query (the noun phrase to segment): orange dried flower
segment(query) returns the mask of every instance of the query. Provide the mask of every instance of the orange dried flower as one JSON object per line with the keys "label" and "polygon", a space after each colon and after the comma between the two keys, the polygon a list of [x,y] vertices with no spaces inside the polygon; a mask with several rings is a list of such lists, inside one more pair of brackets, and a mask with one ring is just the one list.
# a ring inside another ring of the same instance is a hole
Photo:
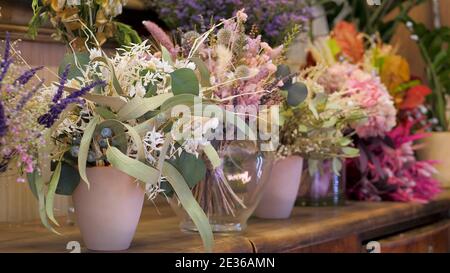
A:
{"label": "orange dried flower", "polygon": [[358,33],[358,32],[354,24],[344,21],[340,21],[335,27],[332,33],[332,36],[336,41],[341,48],[344,55],[349,58],[352,63],[357,63],[363,59],[364,53],[364,43],[362,34]]}
{"label": "orange dried flower", "polygon": [[396,87],[403,83],[404,83],[410,80],[410,70],[408,62],[402,57],[398,55],[388,55],[384,60],[380,73],[381,80],[390,92],[393,93]]}

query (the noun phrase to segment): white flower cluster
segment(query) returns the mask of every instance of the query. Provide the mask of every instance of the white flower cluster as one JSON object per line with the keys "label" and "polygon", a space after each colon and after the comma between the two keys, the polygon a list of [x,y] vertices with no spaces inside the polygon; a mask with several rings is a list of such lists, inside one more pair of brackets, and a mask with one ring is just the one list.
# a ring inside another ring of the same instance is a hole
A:
{"label": "white flower cluster", "polygon": [[[131,97],[138,96],[143,98],[152,86],[156,87],[156,94],[166,93],[170,91],[167,84],[170,77],[170,73],[179,68],[184,68],[195,69],[195,64],[188,61],[177,61],[173,64],[165,60],[150,53],[150,47],[145,40],[143,43],[133,45],[132,47],[118,49],[116,55],[112,58],[106,57],[99,49],[89,49],[91,63],[86,73],[92,78],[96,77],[104,80],[109,83],[113,83],[112,78],[115,75],[120,85],[126,96]],[[111,92],[113,87],[112,85],[106,86],[106,92]],[[101,60],[106,58],[110,65]],[[114,69],[114,75],[112,73]]]}

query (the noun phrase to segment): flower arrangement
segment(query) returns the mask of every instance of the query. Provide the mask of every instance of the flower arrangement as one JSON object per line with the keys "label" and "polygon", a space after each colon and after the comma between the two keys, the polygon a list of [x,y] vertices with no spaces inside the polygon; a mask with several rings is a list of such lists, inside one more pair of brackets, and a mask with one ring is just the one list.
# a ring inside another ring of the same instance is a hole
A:
{"label": "flower arrangement", "polygon": [[[293,87],[289,85],[298,86],[304,93],[305,101],[298,101],[292,98],[288,93],[280,114],[281,116],[280,145],[276,153],[281,157],[293,155],[299,155],[308,159],[308,166],[310,174],[314,174],[324,161],[331,160],[333,167],[333,172],[339,175],[342,167],[342,159],[358,156],[358,149],[353,148],[351,125],[365,118],[365,114],[359,105],[353,103],[352,99],[344,92],[340,92],[328,93],[323,85],[320,84],[320,80],[326,70],[325,67],[317,66],[303,70],[299,75],[292,79],[292,83],[288,81],[282,87],[292,91]],[[296,94],[301,93],[296,90]]]}
{"label": "flower arrangement", "polygon": [[170,29],[175,29],[179,28],[185,32],[195,29],[201,31],[205,31],[211,22],[216,22],[223,18],[227,18],[236,15],[232,13],[241,9],[245,9],[248,16],[248,23],[261,33],[263,38],[271,44],[280,44],[287,33],[296,25],[306,29],[308,21],[312,19],[311,8],[302,1],[292,1],[254,0],[250,1],[234,0],[224,0],[212,2],[211,1],[195,0],[184,1],[176,0],[168,1],[152,1],[151,5]]}
{"label": "flower arrangement", "polygon": [[[94,47],[103,45],[108,39],[113,38],[121,45],[129,45],[132,43],[139,43],[141,40],[137,33],[129,26],[120,22],[114,21],[114,17],[122,13],[122,7],[126,4],[127,0],[81,0],[77,1],[65,0],[45,0],[41,2],[37,0],[33,0],[32,5],[34,15],[29,23],[29,34],[32,38],[36,37],[39,27],[49,20],[56,30],[53,38],[60,40],[78,50],[85,50],[89,47]],[[94,34],[96,39],[91,39]]]}
{"label": "flower arrangement", "polygon": [[[199,84],[194,70],[196,66],[188,60],[182,59],[175,61],[163,54],[152,52],[146,41],[123,49],[118,49],[116,55],[109,57],[101,50],[96,48],[88,49],[88,53],[76,53],[65,59],[69,64],[63,63],[60,68],[61,78],[53,97],[49,111],[38,118],[39,123],[48,128],[50,137],[55,147],[51,153],[54,169],[46,197],[39,202],[45,202],[46,214],[40,216],[48,228],[47,217],[57,225],[52,209],[53,194],[71,195],[81,179],[89,185],[86,168],[95,167],[112,167],[136,179],[151,199],[163,191],[165,195],[170,191],[176,193],[197,226],[208,250],[212,248],[212,235],[204,214],[195,202],[187,184],[198,182],[204,174],[191,172],[184,168],[178,168],[184,164],[203,164],[197,153],[203,152],[210,157],[213,165],[218,164],[216,159],[217,155],[209,142],[202,137],[196,139],[190,130],[203,132],[217,126],[217,120],[200,116],[181,116],[171,115],[172,111],[177,105],[186,104],[186,99],[191,103],[199,94]],[[42,189],[42,182],[37,174],[30,181]]]}
{"label": "flower arrangement", "polygon": [[[346,90],[355,103],[366,109],[367,121],[354,126],[358,135],[355,139],[355,144],[361,150],[359,158],[347,160],[349,181],[355,181],[349,184],[349,196],[357,199],[407,201],[419,200],[423,201],[431,199],[439,190],[438,182],[432,178],[433,169],[431,161],[418,161],[413,154],[413,141],[426,136],[415,134],[418,130],[422,130],[430,125],[426,120],[423,113],[425,97],[431,92],[429,88],[423,85],[420,80],[411,77],[407,61],[395,52],[394,47],[383,43],[377,35],[369,36],[358,32],[353,24],[345,22],[340,22],[336,26],[329,37],[325,37],[311,43],[310,58],[315,62],[324,62],[328,64],[328,74],[321,81],[327,85],[326,89],[330,92],[337,90]],[[420,178],[413,183],[411,178],[417,175],[418,170],[421,174]],[[418,189],[429,189],[421,194]],[[413,124],[410,119],[418,119]],[[366,40],[369,47],[363,46]]]}
{"label": "flower arrangement", "polygon": [[[19,53],[14,49],[14,44],[10,42],[8,32],[4,44],[4,49],[0,66],[0,172],[5,172],[11,162],[16,161],[17,166],[21,174],[25,175],[30,174],[39,168],[37,162],[38,148],[45,145],[44,127],[37,123],[38,116],[47,111],[46,102],[50,100],[50,93],[40,93],[43,82],[37,78],[36,73],[43,67],[39,67],[28,69],[23,69],[23,63],[14,58],[20,57]],[[18,181],[22,182],[26,180],[21,176]]]}
{"label": "flower arrangement", "polygon": [[[177,46],[157,25],[148,21],[144,23],[156,42],[156,46],[167,49],[167,56],[181,56],[194,62],[199,70],[199,76],[202,86],[200,92],[204,99],[215,103],[225,110],[234,109],[250,129],[247,139],[239,139],[239,131],[230,133],[229,127],[222,127],[219,134],[223,136],[215,139],[212,143],[220,157],[222,164],[217,167],[206,164],[206,178],[192,187],[194,195],[209,217],[212,225],[217,231],[236,228],[238,230],[246,226],[246,222],[258,202],[261,190],[264,183],[268,167],[272,162],[262,146],[256,147],[255,143],[266,142],[256,138],[257,134],[262,132],[277,139],[269,139],[268,150],[273,152],[273,140],[277,141],[278,123],[276,122],[278,115],[277,105],[281,102],[280,87],[280,79],[277,73],[277,65],[282,59],[283,46],[273,48],[264,42],[262,36],[246,30],[249,16],[242,10],[238,10],[233,18],[223,19],[203,34],[193,31],[182,33]],[[271,132],[266,132],[261,124],[269,125]],[[251,126],[258,124],[258,128]]]}

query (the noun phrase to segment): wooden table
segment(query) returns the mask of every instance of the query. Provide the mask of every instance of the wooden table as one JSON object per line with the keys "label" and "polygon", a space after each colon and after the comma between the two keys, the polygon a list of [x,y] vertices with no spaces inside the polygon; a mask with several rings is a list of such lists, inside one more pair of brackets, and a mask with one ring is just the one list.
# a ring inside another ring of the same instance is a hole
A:
{"label": "wooden table", "polygon": [[[446,191],[427,204],[383,202],[378,203],[362,202],[348,202],[347,206],[314,208],[296,207],[291,218],[284,220],[274,220],[250,219],[248,228],[244,233],[225,236],[215,235],[215,252],[365,252],[365,242],[377,239],[382,245],[382,251],[410,251],[414,252],[431,251],[436,252],[449,251],[450,225],[449,217],[450,203],[450,191]],[[159,216],[155,207],[145,206],[132,246],[127,252],[199,252],[203,250],[198,234],[181,232],[178,227],[178,220],[167,206],[159,206]],[[41,226],[39,221],[21,224],[0,224],[0,252],[68,252],[65,245],[70,241],[82,242],[80,234],[76,226],[64,225],[57,230],[63,235],[59,236],[51,233]]]}

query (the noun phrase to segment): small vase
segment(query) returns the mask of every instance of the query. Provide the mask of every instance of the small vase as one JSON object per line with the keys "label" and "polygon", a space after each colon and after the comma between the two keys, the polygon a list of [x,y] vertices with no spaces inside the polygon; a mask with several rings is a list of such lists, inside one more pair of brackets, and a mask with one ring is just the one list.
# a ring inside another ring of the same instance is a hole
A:
{"label": "small vase", "polygon": [[330,160],[322,162],[322,167],[311,175],[308,169],[305,169],[302,176],[302,184],[299,191],[297,201],[296,203],[301,206],[337,206],[345,204],[345,168],[342,169],[339,175],[334,173],[332,169],[332,165]]}
{"label": "small vase", "polygon": [[[262,192],[269,177],[272,166],[272,153],[260,152],[255,144],[249,141],[235,141],[227,142],[223,141],[219,145],[215,145],[221,159],[222,165],[215,169],[208,167],[206,173],[205,179],[193,187],[192,191],[195,198],[198,203],[208,217],[213,232],[220,233],[240,232],[246,228],[248,219],[252,214],[257,205],[260,200]],[[169,201],[176,213],[181,219],[180,228],[185,231],[197,231],[196,227],[189,216],[181,206],[176,196],[173,196]]]}
{"label": "small vase", "polygon": [[72,195],[77,223],[80,229],[83,240],[88,249],[98,251],[118,251],[128,249],[134,236],[135,232],[142,210],[144,198],[144,190],[135,181],[135,179],[120,171],[112,167],[95,167],[91,168],[87,168],[87,175],[90,185],[89,189],[85,182],[81,181]]}
{"label": "small vase", "polygon": [[301,182],[301,178],[303,163],[303,158],[298,156],[291,156],[286,158],[278,160],[275,164],[271,173],[270,179],[260,202],[254,214],[256,216],[260,218],[271,219],[285,219],[290,217],[296,200],[298,190]]}
{"label": "small vase", "polygon": [[441,183],[444,188],[450,188],[450,158],[449,154],[450,150],[450,132],[433,132],[429,134],[431,135],[422,139],[421,142],[425,147],[418,149],[418,155],[421,160],[429,160],[436,161],[435,167],[438,172],[433,176]]}

